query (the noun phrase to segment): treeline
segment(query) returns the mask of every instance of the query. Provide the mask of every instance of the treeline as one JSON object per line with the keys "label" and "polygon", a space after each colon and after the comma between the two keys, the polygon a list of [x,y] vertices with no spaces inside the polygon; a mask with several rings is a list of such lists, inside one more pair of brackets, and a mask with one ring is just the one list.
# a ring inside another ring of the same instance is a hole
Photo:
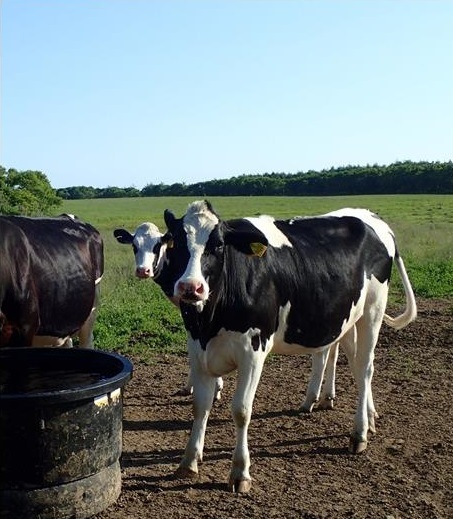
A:
{"label": "treeline", "polygon": [[225,179],[213,180],[191,184],[179,183],[168,185],[162,183],[156,184],[150,183],[140,190],[133,187],[123,188],[112,187],[100,188],[81,186],[69,187],[57,190],[57,195],[64,199],[113,198],[136,197],[187,196],[199,197],[220,196],[270,196],[274,195],[293,196],[309,196],[387,194],[453,194],[453,162],[419,162],[405,161],[386,165],[347,166],[328,169],[330,170],[300,172],[295,174],[283,173],[267,173],[256,175],[243,175]]}

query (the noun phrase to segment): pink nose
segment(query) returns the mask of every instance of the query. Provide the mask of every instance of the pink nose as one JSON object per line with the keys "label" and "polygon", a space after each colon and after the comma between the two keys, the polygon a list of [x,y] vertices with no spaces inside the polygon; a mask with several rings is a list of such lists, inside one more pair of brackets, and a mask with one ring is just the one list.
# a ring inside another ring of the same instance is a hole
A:
{"label": "pink nose", "polygon": [[186,295],[198,298],[202,298],[204,293],[204,286],[201,282],[197,281],[186,281],[188,282],[179,281],[177,285],[177,290],[179,295]]}
{"label": "pink nose", "polygon": [[136,276],[143,279],[152,277],[151,276],[151,270],[150,268],[142,267],[138,267],[136,270]]}

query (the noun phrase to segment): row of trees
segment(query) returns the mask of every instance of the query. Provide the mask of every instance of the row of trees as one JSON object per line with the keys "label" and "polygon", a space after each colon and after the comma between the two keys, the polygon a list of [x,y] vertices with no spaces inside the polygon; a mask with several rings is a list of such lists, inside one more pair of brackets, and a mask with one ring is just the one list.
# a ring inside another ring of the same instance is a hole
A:
{"label": "row of trees", "polygon": [[100,188],[77,186],[57,190],[58,196],[67,199],[142,197],[182,196],[204,197],[215,196],[270,196],[274,195],[293,196],[319,196],[336,195],[424,193],[430,194],[453,193],[453,162],[420,162],[404,161],[385,166],[375,165],[338,167],[327,170],[300,172],[295,174],[281,173],[267,173],[259,175],[243,175],[225,179],[213,180],[191,184],[179,183],[168,185],[162,183],[156,184],[149,184],[140,190],[133,187],[123,188],[112,187]]}
{"label": "row of trees", "polygon": [[49,214],[66,199],[120,198],[131,197],[191,196],[196,197],[225,196],[270,196],[274,195],[293,196],[319,196],[336,195],[424,193],[429,194],[453,193],[453,162],[418,162],[404,161],[385,166],[374,165],[360,166],[347,166],[318,172],[314,171],[300,172],[295,174],[279,173],[267,173],[260,175],[246,175],[192,184],[176,183],[171,185],[161,184],[149,184],[140,190],[133,187],[123,188],[114,187],[100,188],[77,186],[54,190],[45,174],[39,171],[18,171],[14,169],[7,170],[0,166],[0,214],[17,214],[38,215]]}

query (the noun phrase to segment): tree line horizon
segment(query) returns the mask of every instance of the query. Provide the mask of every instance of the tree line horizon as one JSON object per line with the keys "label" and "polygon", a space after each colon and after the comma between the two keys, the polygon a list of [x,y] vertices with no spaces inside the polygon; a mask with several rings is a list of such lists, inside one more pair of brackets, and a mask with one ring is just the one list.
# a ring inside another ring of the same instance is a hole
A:
{"label": "tree line horizon", "polygon": [[403,161],[387,165],[343,166],[317,171],[311,170],[295,173],[279,173],[245,174],[224,179],[217,179],[189,184],[182,182],[170,184],[160,183],[156,184],[150,183],[140,190],[134,187],[121,188],[117,187],[96,188],[89,186],[75,186],[57,189],[55,194],[65,200],[99,198],[150,197],[183,196],[205,197],[218,196],[323,196],[389,194],[453,194],[453,162]]}
{"label": "tree line horizon", "polygon": [[348,166],[334,167],[327,170],[292,173],[280,173],[246,174],[225,179],[217,179],[189,184],[179,182],[168,185],[163,183],[156,184],[150,183],[140,190],[134,187],[121,188],[117,187],[95,188],[91,186],[76,186],[54,189],[51,185],[45,173],[38,171],[18,171],[0,166],[0,214],[47,215],[65,200],[112,198],[190,196],[195,198],[246,196],[332,196],[388,194],[453,194],[453,162],[403,161],[385,165]]}

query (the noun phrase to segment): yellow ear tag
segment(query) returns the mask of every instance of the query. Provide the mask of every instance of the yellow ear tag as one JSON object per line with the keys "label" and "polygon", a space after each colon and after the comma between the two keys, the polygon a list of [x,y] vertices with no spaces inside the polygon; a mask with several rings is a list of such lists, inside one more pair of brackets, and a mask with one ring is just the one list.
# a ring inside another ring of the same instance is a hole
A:
{"label": "yellow ear tag", "polygon": [[254,256],[262,257],[265,253],[267,249],[267,246],[263,244],[258,242],[253,242],[255,243],[250,243],[250,248]]}

